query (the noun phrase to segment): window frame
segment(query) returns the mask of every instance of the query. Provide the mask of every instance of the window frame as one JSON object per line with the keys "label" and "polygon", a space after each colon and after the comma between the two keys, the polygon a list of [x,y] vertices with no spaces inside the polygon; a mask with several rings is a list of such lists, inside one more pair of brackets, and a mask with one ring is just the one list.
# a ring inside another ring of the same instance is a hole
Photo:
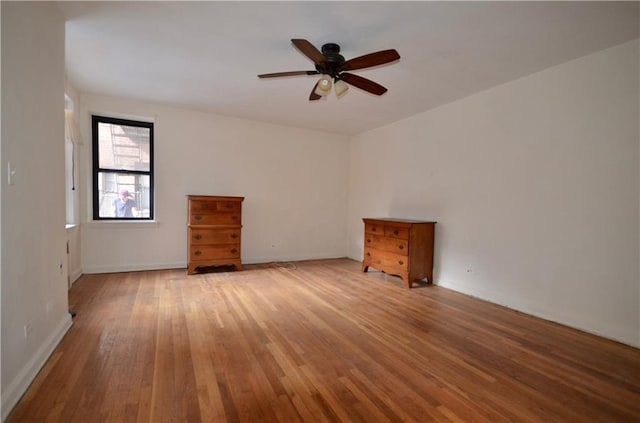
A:
{"label": "window frame", "polygon": [[[93,209],[92,213],[94,221],[155,221],[155,191],[154,176],[155,172],[154,141],[154,122],[136,120],[97,115],[92,115],[92,179],[92,194],[93,198],[92,205]],[[104,123],[145,128],[149,129],[149,171],[132,170],[112,168],[101,168],[100,165],[98,128],[100,123]],[[100,173],[124,174],[133,175],[143,175],[149,177],[149,216],[139,217],[118,217],[100,216],[100,210],[99,177]]]}

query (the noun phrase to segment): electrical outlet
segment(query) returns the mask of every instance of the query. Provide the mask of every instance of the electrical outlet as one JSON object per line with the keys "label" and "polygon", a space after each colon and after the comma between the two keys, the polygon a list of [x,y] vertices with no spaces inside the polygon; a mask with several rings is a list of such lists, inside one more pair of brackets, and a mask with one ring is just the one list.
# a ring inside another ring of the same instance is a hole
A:
{"label": "electrical outlet", "polygon": [[24,327],[24,332],[25,338],[27,338],[31,335],[33,328],[33,322],[28,322]]}
{"label": "electrical outlet", "polygon": [[7,182],[9,186],[15,185],[15,178],[16,174],[15,165],[12,165],[9,161],[7,164]]}

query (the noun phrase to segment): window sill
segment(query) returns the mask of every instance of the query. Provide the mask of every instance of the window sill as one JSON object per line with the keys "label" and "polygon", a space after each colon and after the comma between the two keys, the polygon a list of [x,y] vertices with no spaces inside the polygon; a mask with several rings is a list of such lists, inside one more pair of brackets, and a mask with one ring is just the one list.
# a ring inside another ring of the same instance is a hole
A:
{"label": "window sill", "polygon": [[91,221],[84,223],[85,228],[94,229],[146,229],[159,227],[159,223],[157,220],[137,221],[118,220],[116,221]]}

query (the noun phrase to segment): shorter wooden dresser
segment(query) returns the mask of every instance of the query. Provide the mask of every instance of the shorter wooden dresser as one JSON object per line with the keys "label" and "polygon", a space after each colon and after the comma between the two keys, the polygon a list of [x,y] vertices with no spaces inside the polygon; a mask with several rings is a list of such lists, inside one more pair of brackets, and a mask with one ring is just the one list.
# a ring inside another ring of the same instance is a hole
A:
{"label": "shorter wooden dresser", "polygon": [[415,280],[427,279],[428,283],[433,283],[433,263],[435,222],[385,218],[364,218],[365,229],[364,246],[364,258],[361,271],[366,272],[370,266],[389,274],[400,276],[404,281],[406,287],[410,288]]}
{"label": "shorter wooden dresser", "polygon": [[241,212],[243,197],[200,196],[188,195],[188,249],[187,253],[188,261],[187,274],[193,274],[211,266],[234,266],[236,270],[242,270],[241,257],[241,231],[242,227]]}

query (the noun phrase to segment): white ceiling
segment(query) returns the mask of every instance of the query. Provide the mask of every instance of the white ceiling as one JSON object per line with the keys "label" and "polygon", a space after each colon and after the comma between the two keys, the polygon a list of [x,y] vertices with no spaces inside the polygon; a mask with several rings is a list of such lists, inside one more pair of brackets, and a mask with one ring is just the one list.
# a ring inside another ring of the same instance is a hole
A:
{"label": "white ceiling", "polygon": [[[66,65],[71,83],[80,91],[144,100],[224,115],[352,135],[387,124],[546,68],[638,37],[638,2],[258,2],[58,2],[67,20]],[[318,48],[329,41],[339,44],[346,59],[385,49],[395,48],[402,58],[391,64],[352,72],[375,81],[389,89],[382,97],[375,96],[353,87],[340,100],[333,95],[320,101],[308,102],[308,96],[319,76],[260,79],[255,75],[262,73],[314,69],[313,63],[290,43],[291,38],[306,38]]]}

